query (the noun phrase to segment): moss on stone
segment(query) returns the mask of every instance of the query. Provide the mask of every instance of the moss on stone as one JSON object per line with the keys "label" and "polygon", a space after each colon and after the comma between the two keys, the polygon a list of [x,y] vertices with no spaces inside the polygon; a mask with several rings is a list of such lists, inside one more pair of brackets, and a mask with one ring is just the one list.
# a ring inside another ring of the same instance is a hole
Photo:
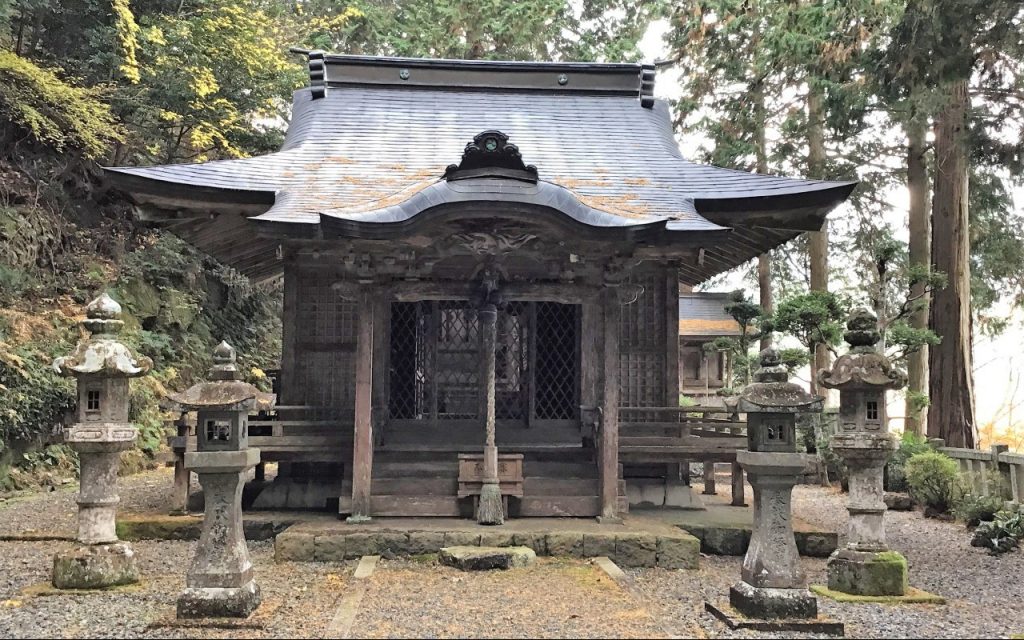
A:
{"label": "moss on stone", "polygon": [[908,588],[908,567],[906,559],[899,553],[892,551],[870,553],[847,550],[840,550],[830,558],[827,566],[828,588],[835,591],[862,596],[899,596],[905,594]]}
{"label": "moss on stone", "polygon": [[944,597],[929,593],[909,586],[904,595],[898,596],[856,595],[833,590],[823,585],[811,585],[810,590],[816,594],[843,603],[910,604],[946,604]]}

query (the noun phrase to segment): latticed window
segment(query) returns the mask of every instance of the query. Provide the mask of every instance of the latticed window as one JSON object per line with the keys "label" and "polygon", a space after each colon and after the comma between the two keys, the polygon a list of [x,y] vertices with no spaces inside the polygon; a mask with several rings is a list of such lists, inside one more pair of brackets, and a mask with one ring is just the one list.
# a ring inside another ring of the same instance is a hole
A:
{"label": "latticed window", "polygon": [[354,406],[356,329],[357,306],[355,302],[342,299],[331,287],[331,279],[315,273],[303,274],[298,283],[297,302],[296,349],[301,356],[297,358],[293,384],[288,385],[286,403],[328,407],[350,407]]}
{"label": "latticed window", "polygon": [[635,302],[622,307],[620,326],[620,404],[624,407],[640,407],[663,406],[667,387],[665,381],[666,346],[665,329],[665,278],[660,270],[632,275],[629,282],[642,286],[643,290]]}
{"label": "latticed window", "polygon": [[[466,301],[393,302],[391,315],[390,386],[390,416],[400,420],[441,420],[478,419],[482,416],[481,347],[480,325],[475,308]],[[499,310],[496,327],[495,362],[495,411],[497,420],[575,419],[578,403],[578,307],[551,303],[514,302]]]}

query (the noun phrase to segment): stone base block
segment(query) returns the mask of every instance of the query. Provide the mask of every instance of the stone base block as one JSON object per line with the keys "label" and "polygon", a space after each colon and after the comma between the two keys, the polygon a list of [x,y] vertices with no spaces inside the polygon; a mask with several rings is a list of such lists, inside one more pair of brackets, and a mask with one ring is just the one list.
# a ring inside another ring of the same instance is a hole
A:
{"label": "stone base block", "polygon": [[536,556],[534,550],[527,547],[481,547],[459,546],[441,548],[439,555],[440,563],[466,571],[500,569],[507,569],[527,566],[535,562]]}
{"label": "stone base block", "polygon": [[96,589],[136,583],[140,578],[133,550],[129,544],[122,542],[117,543],[85,546],[66,552],[59,552],[54,556],[52,580],[54,587],[61,589]]}
{"label": "stone base block", "polygon": [[763,619],[749,618],[736,611],[731,607],[722,603],[705,602],[705,610],[724,623],[732,630],[748,630],[771,633],[787,633],[777,637],[790,637],[788,633],[793,632],[824,635],[841,636],[845,634],[845,624],[838,621],[820,618],[776,619]]}
{"label": "stone base block", "polygon": [[900,596],[905,594],[908,588],[908,570],[906,558],[894,551],[874,552],[862,552],[845,549],[839,549],[831,556],[827,565],[828,589],[853,595],[878,596]]}
{"label": "stone base block", "polygon": [[690,535],[683,537],[657,537],[657,552],[656,565],[661,568],[670,569],[697,569],[699,565],[700,551],[700,544],[698,540]]}
{"label": "stone base block", "polygon": [[730,605],[744,616],[761,619],[796,619],[817,617],[817,599],[806,589],[758,588],[744,582],[740,582],[730,587]]}
{"label": "stone base block", "polygon": [[260,589],[254,581],[250,581],[247,585],[239,588],[186,588],[179,596],[177,602],[177,617],[189,619],[198,618],[217,618],[221,617],[238,618],[247,618],[259,605],[261,601]]}

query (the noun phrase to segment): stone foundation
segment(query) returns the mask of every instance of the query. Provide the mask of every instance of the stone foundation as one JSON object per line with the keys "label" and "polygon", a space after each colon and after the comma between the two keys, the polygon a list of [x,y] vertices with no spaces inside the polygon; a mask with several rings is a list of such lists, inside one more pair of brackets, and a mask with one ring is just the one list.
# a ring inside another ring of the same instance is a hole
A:
{"label": "stone foundation", "polygon": [[808,589],[794,589],[760,588],[754,587],[745,582],[740,582],[730,588],[730,605],[745,616],[762,619],[793,619],[817,617],[817,600]]}
{"label": "stone foundation", "polygon": [[902,596],[908,591],[908,568],[906,559],[900,554],[892,551],[876,552],[862,552],[843,549],[837,551],[829,560],[827,569],[828,589],[853,595],[874,596]]}
{"label": "stone foundation", "polygon": [[139,575],[133,550],[127,543],[120,542],[110,544],[83,546],[73,550],[54,554],[52,581],[54,587],[61,589],[97,589],[134,583],[138,581]]}
{"label": "stone foundation", "polygon": [[530,566],[536,559],[535,551],[527,547],[514,546],[510,547],[493,547],[455,546],[442,548],[439,553],[439,559],[442,564],[460,569],[464,571],[474,571],[500,569],[505,570],[513,568]]}
{"label": "stone foundation", "polygon": [[461,546],[528,547],[540,556],[593,557],[606,556],[622,567],[659,567],[669,569],[696,569],[699,563],[700,543],[695,537],[682,532],[678,535],[659,535],[642,533],[520,532],[454,530],[450,531],[366,531],[336,532],[321,534],[299,530],[282,532],[275,538],[275,556],[278,561],[306,561],[335,562],[370,555],[389,557],[438,553],[442,547]]}
{"label": "stone foundation", "polygon": [[247,618],[259,605],[261,601],[260,589],[255,582],[251,581],[240,588],[210,588],[194,587],[186,588],[179,596],[177,602],[177,617],[183,619],[217,617]]}

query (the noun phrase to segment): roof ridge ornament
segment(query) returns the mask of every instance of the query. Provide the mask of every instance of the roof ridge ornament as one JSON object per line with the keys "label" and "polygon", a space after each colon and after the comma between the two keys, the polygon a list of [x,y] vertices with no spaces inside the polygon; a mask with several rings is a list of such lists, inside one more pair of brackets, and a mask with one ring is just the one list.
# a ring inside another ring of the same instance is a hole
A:
{"label": "roof ridge ornament", "polygon": [[643,64],[641,67],[641,78],[639,94],[641,106],[648,109],[652,109],[655,103],[654,90],[657,68],[656,64]]}
{"label": "roof ridge ornament", "polygon": [[534,165],[526,165],[517,146],[508,142],[509,136],[497,130],[487,130],[478,134],[466,146],[460,163],[449,165],[445,172],[444,178],[449,181],[487,177],[507,178],[534,183],[538,182],[538,171]]}

